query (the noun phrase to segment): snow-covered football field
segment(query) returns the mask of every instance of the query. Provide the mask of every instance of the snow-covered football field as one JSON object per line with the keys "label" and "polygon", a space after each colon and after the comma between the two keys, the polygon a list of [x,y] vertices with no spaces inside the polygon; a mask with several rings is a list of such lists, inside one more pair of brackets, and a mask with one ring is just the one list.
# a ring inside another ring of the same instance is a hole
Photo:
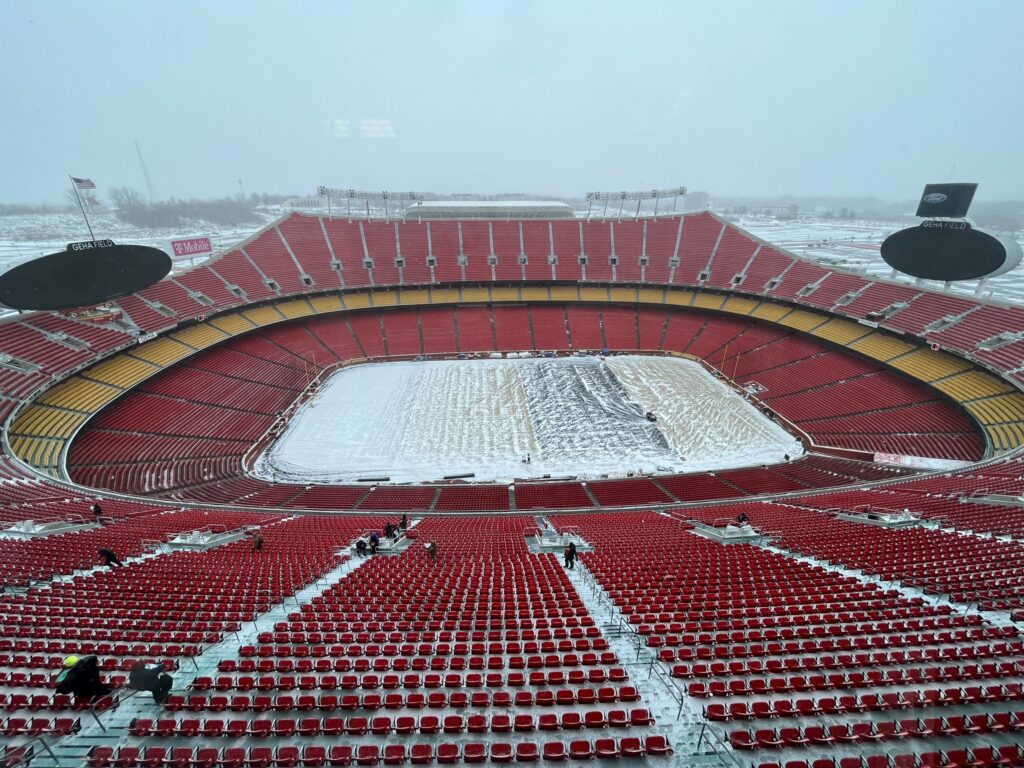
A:
{"label": "snow-covered football field", "polygon": [[[693,361],[667,357],[617,356],[374,363],[344,368],[332,375],[290,421],[283,433],[256,461],[255,474],[275,481],[341,483],[388,476],[391,482],[428,482],[455,475],[472,475],[472,480],[506,482],[517,478],[625,476],[628,472],[686,472],[778,462],[802,452],[798,441]],[[644,417],[649,410],[658,417],[655,423]]]}

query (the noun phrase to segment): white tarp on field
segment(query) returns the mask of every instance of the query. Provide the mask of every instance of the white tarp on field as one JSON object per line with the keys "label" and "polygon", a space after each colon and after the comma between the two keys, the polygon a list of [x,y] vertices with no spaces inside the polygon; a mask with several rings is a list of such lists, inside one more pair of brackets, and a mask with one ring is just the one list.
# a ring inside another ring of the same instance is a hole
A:
{"label": "white tarp on field", "polygon": [[[407,362],[368,364],[343,369],[329,379],[292,420],[280,438],[257,460],[256,473],[269,479],[299,482],[336,483],[386,475],[393,482],[419,482],[472,473],[475,481],[509,481],[515,478],[574,475],[578,477],[623,476],[630,472],[682,472],[779,462],[801,450],[795,439],[692,361],[638,356]],[[649,410],[658,417],[654,424],[644,417]]]}

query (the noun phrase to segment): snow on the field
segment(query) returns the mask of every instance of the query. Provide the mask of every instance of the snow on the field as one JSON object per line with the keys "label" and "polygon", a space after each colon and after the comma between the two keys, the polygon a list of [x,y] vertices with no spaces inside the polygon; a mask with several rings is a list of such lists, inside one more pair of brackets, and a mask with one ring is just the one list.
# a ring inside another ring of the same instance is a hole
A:
{"label": "snow on the field", "polygon": [[[257,460],[256,474],[277,481],[335,483],[387,476],[392,483],[440,480],[446,476],[472,474],[473,480],[506,482],[518,478],[624,476],[628,473],[693,471],[782,461],[784,453],[794,457],[800,449],[795,439],[690,360],[627,356],[604,359],[594,357],[376,363],[345,368],[331,377],[292,420],[280,438]],[[644,418],[648,409],[658,415],[656,424]]]}
{"label": "snow on the field", "polygon": [[685,471],[710,470],[733,466],[776,463],[784,460],[785,455],[795,458],[804,452],[801,443],[777,423],[766,418],[733,389],[713,377],[697,362],[673,358],[631,356],[607,358],[607,366],[625,387],[631,399],[639,404],[643,410],[655,413],[659,427],[668,443],[686,456]]}

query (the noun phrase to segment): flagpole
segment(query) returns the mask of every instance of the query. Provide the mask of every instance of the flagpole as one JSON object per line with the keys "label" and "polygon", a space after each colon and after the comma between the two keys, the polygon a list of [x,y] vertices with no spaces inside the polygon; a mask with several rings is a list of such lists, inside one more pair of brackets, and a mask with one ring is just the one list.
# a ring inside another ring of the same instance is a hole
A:
{"label": "flagpole", "polygon": [[90,236],[90,240],[96,241],[92,230],[82,202],[78,193],[78,189],[74,182],[73,177],[69,175],[68,177],[70,182],[80,209],[88,229]]}

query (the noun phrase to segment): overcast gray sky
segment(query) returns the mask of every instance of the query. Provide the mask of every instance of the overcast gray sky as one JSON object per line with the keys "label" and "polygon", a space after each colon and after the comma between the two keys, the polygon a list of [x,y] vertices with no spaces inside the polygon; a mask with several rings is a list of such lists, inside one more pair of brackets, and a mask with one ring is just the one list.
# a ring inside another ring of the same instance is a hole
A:
{"label": "overcast gray sky", "polygon": [[1024,26],[1022,0],[777,0],[677,2],[466,1],[388,2],[5,0],[0,4],[0,91],[0,202],[58,201],[70,174],[92,177],[100,188],[144,185],[132,142],[139,140],[160,196],[219,196],[237,193],[240,178],[247,191],[311,193],[318,184],[374,189],[567,194],[683,184],[721,195],[830,194],[912,198],[924,182],[953,179],[980,182],[979,199],[1024,198],[1024,72],[1019,53]]}

